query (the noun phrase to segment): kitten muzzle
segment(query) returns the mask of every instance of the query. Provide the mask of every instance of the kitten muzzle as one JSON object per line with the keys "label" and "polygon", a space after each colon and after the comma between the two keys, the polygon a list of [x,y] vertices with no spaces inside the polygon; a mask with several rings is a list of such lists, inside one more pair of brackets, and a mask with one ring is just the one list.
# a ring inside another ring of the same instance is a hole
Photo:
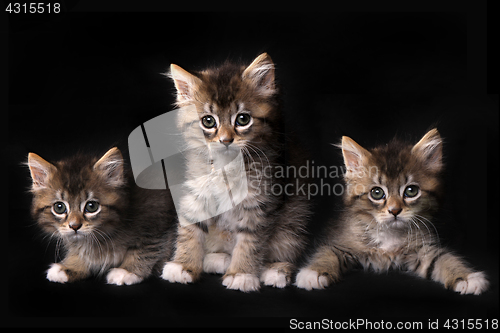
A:
{"label": "kitten muzzle", "polygon": [[76,234],[77,232],[82,226],[82,224],[77,222],[71,222],[73,223],[69,223],[69,227],[75,231]]}
{"label": "kitten muzzle", "polygon": [[228,148],[230,144],[234,141],[234,138],[222,138],[218,141],[227,147]]}

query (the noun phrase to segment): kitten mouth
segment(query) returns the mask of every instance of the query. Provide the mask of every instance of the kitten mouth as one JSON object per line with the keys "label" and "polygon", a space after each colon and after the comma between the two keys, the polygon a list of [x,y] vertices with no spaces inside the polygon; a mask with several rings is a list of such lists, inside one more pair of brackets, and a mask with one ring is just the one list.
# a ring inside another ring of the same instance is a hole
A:
{"label": "kitten mouth", "polygon": [[80,240],[84,238],[86,238],[85,237],[84,233],[77,231],[73,231],[75,232],[69,232],[64,235],[67,239],[72,240]]}
{"label": "kitten mouth", "polygon": [[392,228],[402,228],[406,227],[406,222],[396,217],[395,218],[387,222],[387,225]]}

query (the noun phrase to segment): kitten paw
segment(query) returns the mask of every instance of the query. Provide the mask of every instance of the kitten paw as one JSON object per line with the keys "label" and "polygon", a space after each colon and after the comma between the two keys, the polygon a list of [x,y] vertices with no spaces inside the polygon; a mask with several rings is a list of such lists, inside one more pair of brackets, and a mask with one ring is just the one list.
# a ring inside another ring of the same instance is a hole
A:
{"label": "kitten paw", "polygon": [[286,287],[289,283],[290,281],[286,274],[285,273],[274,268],[269,268],[271,269],[267,269],[261,274],[260,281],[264,283],[264,285],[278,288],[282,288]]}
{"label": "kitten paw", "polygon": [[62,265],[55,263],[53,263],[47,273],[46,277],[49,281],[53,282],[64,283],[68,282],[68,277],[64,270]]}
{"label": "kitten paw", "polygon": [[209,253],[205,255],[203,263],[203,268],[204,272],[208,273],[212,273],[223,274],[225,273],[231,261],[231,255],[224,253]]}
{"label": "kitten paw", "polygon": [[258,277],[253,274],[236,273],[238,274],[225,276],[222,283],[222,284],[229,289],[236,290],[244,291],[242,292],[258,291],[260,287],[260,282]]}
{"label": "kitten paw", "polygon": [[127,270],[120,268],[112,268],[107,275],[107,283],[109,284],[122,285],[130,285],[138,283],[142,281],[142,278],[133,273],[127,271]]}
{"label": "kitten paw", "polygon": [[164,267],[161,277],[162,278],[170,282],[177,282],[185,284],[193,282],[193,279],[190,273],[183,269],[183,266],[180,264],[172,262],[167,262]]}
{"label": "kitten paw", "polygon": [[295,284],[298,288],[302,288],[307,290],[318,289],[323,289],[329,285],[328,280],[326,276],[319,276],[319,273],[317,271],[305,268],[300,270],[300,271],[297,275]]}
{"label": "kitten paw", "polygon": [[479,295],[488,288],[489,283],[484,273],[482,272],[476,272],[468,275],[466,280],[461,281],[457,283],[454,290],[462,295],[466,294],[470,294]]}

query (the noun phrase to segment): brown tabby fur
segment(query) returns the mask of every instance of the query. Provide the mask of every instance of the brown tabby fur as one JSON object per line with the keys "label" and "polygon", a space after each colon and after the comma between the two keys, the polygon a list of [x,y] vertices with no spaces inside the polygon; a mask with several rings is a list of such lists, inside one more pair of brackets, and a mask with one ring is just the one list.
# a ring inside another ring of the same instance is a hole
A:
{"label": "brown tabby fur", "polygon": [[[295,157],[285,160],[285,143],[274,75],[274,65],[268,54],[261,54],[248,67],[227,62],[221,66],[200,72],[190,73],[175,65],[171,65],[171,74],[177,89],[177,106],[194,108],[196,112],[188,113],[181,110],[177,125],[183,130],[186,145],[192,149],[186,151],[188,179],[207,179],[207,181],[188,185],[188,193],[184,199],[184,204],[178,212],[180,223],[174,260],[165,266],[163,278],[172,282],[188,283],[197,280],[202,272],[225,274],[222,281],[226,287],[243,291],[253,291],[260,288],[259,276],[263,284],[284,288],[289,282],[294,265],[305,246],[305,228],[310,212],[309,204],[304,195],[289,196],[270,194],[271,184],[284,185],[289,179],[275,179],[272,169],[300,159]],[[217,206],[227,205],[215,193],[216,183],[221,181],[220,176],[212,169],[214,161],[224,158],[224,153],[230,150],[242,153],[249,186],[247,196],[236,206],[214,217],[207,218],[208,212]],[[201,122],[206,114],[218,119],[217,125],[212,129],[203,128]],[[237,126],[234,118],[243,113],[250,115],[252,123],[248,126]],[[212,148],[201,147],[192,135],[202,127],[204,139]],[[271,171],[263,176],[261,167],[269,167]]]}
{"label": "brown tabby fur", "polygon": [[[439,197],[443,194],[440,174],[442,170],[442,141],[437,130],[433,128],[414,146],[395,140],[386,145],[368,151],[348,137],[343,137],[341,145],[347,170],[345,177],[346,191],[344,195],[345,211],[336,224],[332,224],[327,239],[310,259],[308,264],[297,275],[296,286],[307,289],[320,289],[340,280],[342,272],[357,264],[380,273],[394,267],[410,271],[421,277],[440,282],[447,288],[464,294],[469,293],[479,294],[487,289],[488,283],[483,272],[476,272],[462,259],[440,245],[436,229],[431,221],[438,208]],[[376,187],[384,189],[385,196],[377,201],[370,193]],[[405,196],[407,187],[420,188],[419,194],[412,197]]]}
{"label": "brown tabby fur", "polygon": [[[28,163],[33,181],[32,191],[33,197],[31,213],[33,217],[46,234],[57,240],[57,251],[62,247],[66,253],[62,261],[52,265],[47,274],[49,280],[62,283],[72,282],[86,278],[93,274],[101,274],[110,270],[107,276],[108,283],[120,285],[137,283],[150,276],[153,270],[170,258],[175,232],[173,205],[168,190],[146,190],[136,187],[124,168],[124,164],[120,151],[114,147],[98,160],[94,157],[80,154],[52,164],[33,153],[29,154]],[[90,201],[98,203],[100,210],[93,214],[85,210],[85,205]],[[67,208],[64,214],[55,214],[54,205],[63,202]]]}

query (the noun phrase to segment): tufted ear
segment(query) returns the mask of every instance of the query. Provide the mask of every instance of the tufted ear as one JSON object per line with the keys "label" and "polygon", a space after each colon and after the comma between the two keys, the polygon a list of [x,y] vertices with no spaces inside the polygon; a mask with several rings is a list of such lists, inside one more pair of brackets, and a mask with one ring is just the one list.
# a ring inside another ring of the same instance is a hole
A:
{"label": "tufted ear", "polygon": [[371,153],[355,142],[354,140],[347,136],[343,136],[341,145],[344,161],[348,172],[358,173],[363,171],[366,161],[371,154]]}
{"label": "tufted ear", "polygon": [[270,95],[275,93],[275,67],[273,62],[271,58],[267,53],[263,53],[256,58],[254,60],[244,71],[242,75],[242,79],[249,80],[253,84],[262,95]]}
{"label": "tufted ear", "polygon": [[429,170],[431,170],[435,172],[439,172],[443,167],[442,158],[442,140],[440,135],[438,131],[434,128],[425,134],[422,138],[412,149],[412,154],[413,154],[425,162]]}
{"label": "tufted ear", "polygon": [[194,75],[188,72],[179,66],[171,63],[169,76],[171,77],[174,82],[177,92],[177,99],[178,103],[189,101],[193,99],[193,93],[197,84],[199,84],[200,79]]}
{"label": "tufted ear", "polygon": [[28,161],[27,165],[29,166],[30,172],[32,179],[32,190],[36,191],[40,189],[48,187],[48,182],[50,177],[57,169],[56,167],[42,158],[38,155],[34,153],[28,153]]}
{"label": "tufted ear", "polygon": [[124,176],[123,163],[123,159],[121,153],[118,148],[114,147],[107,152],[94,164],[93,169],[102,175],[103,175],[107,183],[113,186],[118,186],[123,185],[125,181]]}

